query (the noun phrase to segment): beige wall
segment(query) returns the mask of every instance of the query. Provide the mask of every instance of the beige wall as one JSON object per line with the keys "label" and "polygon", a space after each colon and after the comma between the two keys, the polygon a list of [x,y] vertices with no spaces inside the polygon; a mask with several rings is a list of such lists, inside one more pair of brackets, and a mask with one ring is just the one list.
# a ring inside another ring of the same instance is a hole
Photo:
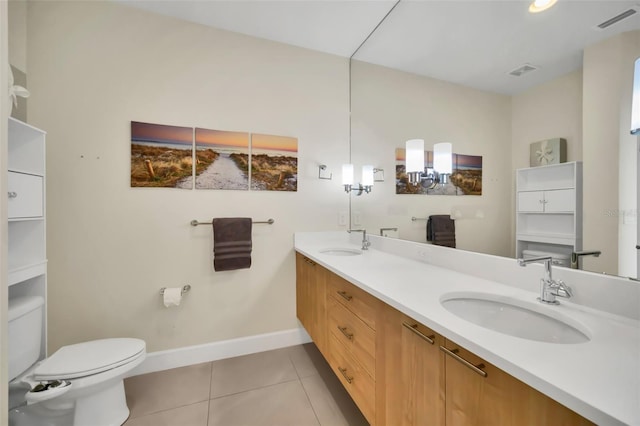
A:
{"label": "beige wall", "polygon": [[[348,156],[348,61],[342,58],[179,21],[109,2],[30,2],[28,13],[28,54],[30,90],[29,122],[47,131],[47,173],[49,285],[49,351],[73,342],[112,336],[140,337],[146,340],[149,352],[298,327],[295,304],[294,230],[340,230],[337,212],[348,209],[348,199],[336,181],[317,180],[317,164],[324,163],[334,172]],[[299,139],[299,191],[294,193],[129,188],[131,120],[167,124],[293,136]],[[275,225],[255,225],[253,233],[253,266],[248,270],[214,273],[212,266],[212,236],[209,227],[189,227],[191,219],[207,220],[226,216],[250,216],[258,220],[275,219]],[[164,309],[158,290],[188,284],[193,287],[179,308]]]}
{"label": "beige wall", "polygon": [[[411,216],[424,218],[434,214],[450,214],[454,207],[464,213],[463,218],[456,220],[456,246],[461,249],[506,256],[510,255],[511,234],[509,230],[511,189],[511,112],[510,97],[468,88],[458,85],[356,61],[352,65],[353,74],[352,85],[352,153],[354,165],[372,164],[385,170],[385,183],[375,184],[372,194],[352,199],[353,213],[361,215],[364,227],[378,233],[380,227],[398,227],[401,238],[416,241],[426,241],[426,221],[411,222]],[[430,150],[435,142],[452,142],[454,153],[483,156],[483,181],[482,196],[395,195],[395,149],[404,147],[406,139],[420,138],[425,140],[425,149]],[[478,219],[475,215],[478,211],[483,217]]]}
{"label": "beige wall", "polygon": [[8,42],[9,56],[9,63],[23,72],[27,72],[27,0],[12,0],[8,2],[8,12],[11,18],[8,23],[9,38]]}
{"label": "beige wall", "polygon": [[[598,170],[600,173],[585,173],[584,186],[584,248],[602,250],[603,254],[598,258],[585,258],[585,268],[610,273],[619,273],[634,276],[635,264],[632,251],[631,259],[627,256],[618,256],[618,239],[624,243],[627,237],[629,247],[633,249],[635,234],[635,223],[623,223],[622,209],[637,208],[634,191],[627,185],[621,186],[622,194],[617,191],[620,181],[637,180],[636,168],[632,161],[636,158],[636,138],[629,135],[631,99],[633,76],[633,63],[640,54],[640,30],[621,34],[587,48],[584,54],[583,129],[583,157],[585,170]],[[624,262],[620,267],[618,259]]]}

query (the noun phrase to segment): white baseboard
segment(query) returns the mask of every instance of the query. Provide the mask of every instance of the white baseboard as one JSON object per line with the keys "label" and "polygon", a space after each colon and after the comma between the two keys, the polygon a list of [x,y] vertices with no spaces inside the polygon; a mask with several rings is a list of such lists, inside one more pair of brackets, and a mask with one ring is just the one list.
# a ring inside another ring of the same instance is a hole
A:
{"label": "white baseboard", "polygon": [[148,353],[145,360],[128,374],[129,377],[147,373],[233,357],[266,351],[311,342],[311,338],[303,328],[297,328],[282,331],[198,345],[156,352]]}

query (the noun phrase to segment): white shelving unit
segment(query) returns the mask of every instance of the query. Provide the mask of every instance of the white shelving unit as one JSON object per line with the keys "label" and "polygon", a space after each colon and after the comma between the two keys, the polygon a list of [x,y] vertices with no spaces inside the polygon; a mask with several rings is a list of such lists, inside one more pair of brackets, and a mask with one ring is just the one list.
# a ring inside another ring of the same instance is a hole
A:
{"label": "white shelving unit", "polygon": [[45,193],[45,132],[13,118],[9,118],[8,153],[8,271],[9,298],[37,295],[45,299],[45,309],[43,317],[43,334],[40,358],[46,358],[46,321],[47,279]]}
{"label": "white shelving unit", "polygon": [[582,162],[570,162],[553,165],[521,169],[516,170],[516,256],[521,259],[524,250],[542,251],[567,256],[576,251],[582,250]]}

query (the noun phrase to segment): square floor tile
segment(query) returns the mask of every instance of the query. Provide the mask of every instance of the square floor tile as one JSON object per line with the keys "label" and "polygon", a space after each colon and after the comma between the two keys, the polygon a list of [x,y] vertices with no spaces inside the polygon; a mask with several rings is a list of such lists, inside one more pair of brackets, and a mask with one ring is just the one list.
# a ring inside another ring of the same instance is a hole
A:
{"label": "square floor tile", "polygon": [[131,412],[131,418],[179,407],[203,401],[207,401],[210,397],[211,363],[199,364],[136,376],[124,380],[127,403]]}
{"label": "square floor tile", "polygon": [[299,380],[288,382],[210,400],[208,426],[317,426],[318,422],[307,396]]}
{"label": "square floor tile", "polygon": [[328,374],[315,375],[302,378],[301,381],[321,426],[368,426],[367,421],[333,372],[329,370]]}
{"label": "square floor tile", "polygon": [[331,369],[328,364],[314,343],[308,343],[308,344],[292,346],[286,349],[300,378],[319,374],[319,371]]}
{"label": "square floor tile", "polygon": [[212,362],[211,398],[223,396],[298,379],[296,371],[286,351],[282,350],[270,351]]}
{"label": "square floor tile", "polygon": [[134,418],[130,418],[123,426],[207,426],[209,403],[208,401],[198,403],[155,413]]}

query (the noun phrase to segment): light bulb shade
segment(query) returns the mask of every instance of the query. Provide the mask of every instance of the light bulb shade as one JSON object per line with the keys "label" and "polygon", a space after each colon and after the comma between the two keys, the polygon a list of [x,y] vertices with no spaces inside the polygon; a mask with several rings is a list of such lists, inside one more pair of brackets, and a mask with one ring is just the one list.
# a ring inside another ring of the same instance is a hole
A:
{"label": "light bulb shade", "polygon": [[345,185],[350,185],[353,183],[354,173],[354,169],[353,164],[343,164],[342,167],[342,184]]}
{"label": "light bulb shade", "polygon": [[424,140],[419,139],[406,140],[405,167],[407,173],[414,172],[424,172]]}
{"label": "light bulb shade", "polygon": [[631,115],[631,134],[635,135],[640,133],[640,57],[635,62],[634,74],[633,89],[633,95]]}
{"label": "light bulb shade", "polygon": [[374,174],[373,169],[375,168],[371,165],[364,165],[362,168],[362,180],[361,184],[364,186],[372,186],[374,183]]}
{"label": "light bulb shade", "polygon": [[439,143],[434,145],[434,160],[433,165],[435,171],[441,174],[452,174],[452,143]]}

